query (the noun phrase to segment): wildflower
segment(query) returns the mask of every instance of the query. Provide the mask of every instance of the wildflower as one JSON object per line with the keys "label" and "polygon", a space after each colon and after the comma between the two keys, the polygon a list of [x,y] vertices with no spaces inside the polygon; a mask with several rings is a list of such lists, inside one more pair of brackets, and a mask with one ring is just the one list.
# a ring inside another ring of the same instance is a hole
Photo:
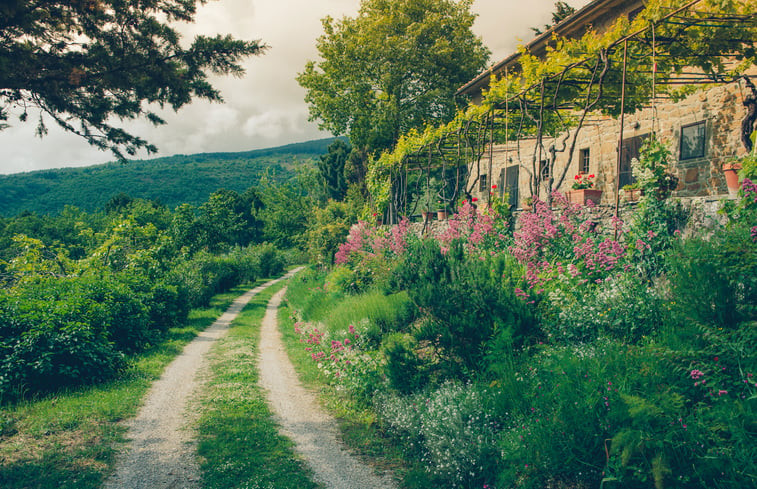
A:
{"label": "wildflower", "polygon": [[496,183],[495,185],[494,183],[492,186],[492,189],[496,189],[497,187]]}
{"label": "wildflower", "polygon": [[699,379],[700,378],[705,374],[699,370],[695,369],[690,372],[690,377],[695,380]]}
{"label": "wildflower", "polygon": [[722,396],[723,395],[728,394],[728,391],[726,390],[718,390],[718,396]]}

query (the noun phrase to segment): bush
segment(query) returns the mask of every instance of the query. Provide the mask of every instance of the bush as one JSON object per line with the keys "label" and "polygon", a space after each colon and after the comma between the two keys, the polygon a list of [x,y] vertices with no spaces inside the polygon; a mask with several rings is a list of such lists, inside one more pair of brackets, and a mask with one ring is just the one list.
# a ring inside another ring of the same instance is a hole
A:
{"label": "bush", "polygon": [[109,378],[124,366],[123,355],[111,340],[111,333],[108,329],[111,304],[97,302],[95,293],[89,293],[79,284],[73,284],[63,279],[49,279],[12,290],[0,290],[0,397],[7,400],[28,394],[44,393],[69,386],[91,383]]}
{"label": "bush", "polygon": [[754,222],[745,220],[733,221],[726,227],[716,232],[708,239],[697,237],[689,239],[675,247],[669,258],[671,292],[676,299],[678,312],[683,321],[694,321],[700,324],[728,328],[745,321],[757,321],[757,244],[751,227]]}
{"label": "bush", "polygon": [[26,281],[12,289],[0,289],[0,397],[11,398],[23,394],[43,393],[66,387],[92,383],[110,378],[124,366],[124,354],[136,353],[156,341],[171,327],[181,324],[188,315],[187,303],[177,287],[163,282],[152,283],[144,277],[126,272],[115,274],[101,272],[97,275],[86,275],[78,277],[49,277]]}
{"label": "bush", "polygon": [[385,372],[390,385],[402,394],[409,394],[419,390],[428,384],[428,367],[417,354],[418,342],[411,335],[403,333],[392,333],[383,338],[381,349],[386,360]]}
{"label": "bush", "polygon": [[627,274],[618,274],[600,284],[588,284],[582,289],[558,288],[548,293],[546,298],[539,304],[542,311],[541,328],[549,341],[564,343],[592,341],[602,336],[607,336],[632,343],[637,342],[657,331],[670,319],[668,309],[659,289],[637,275]]}
{"label": "bush", "polygon": [[550,487],[561,483],[571,487],[597,487],[602,484],[608,487],[639,488],[654,487],[746,487],[753,483],[755,448],[748,440],[757,426],[753,396],[757,388],[752,382],[755,363],[725,351],[716,357],[704,351],[676,351],[656,342],[635,346],[612,340],[600,340],[586,345],[559,347],[545,346],[513,373],[514,381],[505,382],[494,411],[507,423],[500,436],[500,447],[503,459],[497,487]]}
{"label": "bush", "polygon": [[388,394],[379,394],[376,399],[376,407],[382,427],[400,442],[407,453],[419,459],[425,470],[440,487],[481,487],[492,482],[498,462],[497,434],[498,423],[491,413],[491,407],[487,399],[491,397],[489,390],[475,385],[454,383],[445,383],[434,390],[407,397],[401,397]]}
{"label": "bush", "polygon": [[453,376],[466,375],[480,367],[486,343],[497,330],[510,330],[517,345],[522,343],[526,336],[536,334],[536,321],[530,306],[515,294],[519,286],[523,286],[523,269],[506,254],[477,256],[465,254],[462,241],[453,241],[445,254],[436,241],[427,240],[412,245],[396,273],[400,287],[406,289],[411,300],[430,317],[414,334],[419,341],[428,342],[434,349],[441,368]]}

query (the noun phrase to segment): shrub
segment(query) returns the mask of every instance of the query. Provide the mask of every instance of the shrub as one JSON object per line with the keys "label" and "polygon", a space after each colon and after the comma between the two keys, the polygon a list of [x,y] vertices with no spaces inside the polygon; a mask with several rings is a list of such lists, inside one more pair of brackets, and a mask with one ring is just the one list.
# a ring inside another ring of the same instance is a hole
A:
{"label": "shrub", "polygon": [[28,394],[44,393],[69,386],[91,383],[109,378],[124,365],[122,353],[117,350],[110,337],[110,332],[107,328],[111,303],[98,303],[93,294],[87,294],[83,287],[76,287],[64,279],[49,279],[12,290],[0,290],[0,397],[7,400]]}
{"label": "shrub", "polygon": [[427,473],[442,487],[481,487],[492,482],[498,462],[497,434],[499,426],[497,420],[492,416],[490,406],[487,400],[492,394],[486,389],[472,384],[446,383],[431,391],[405,397],[388,394],[379,394],[376,399],[376,407],[383,427],[400,442],[407,452],[420,460]]}
{"label": "shrub", "polygon": [[418,355],[416,351],[418,347],[417,340],[411,335],[404,333],[393,333],[384,337],[381,346],[381,350],[386,360],[385,372],[390,385],[402,394],[409,394],[419,390],[428,383],[428,367]]}
{"label": "shrub", "polygon": [[499,441],[503,459],[497,487],[546,487],[560,483],[573,487],[596,487],[600,485],[634,488],[651,487],[748,487],[754,470],[754,446],[748,441],[755,426],[755,407],[752,398],[757,388],[752,382],[755,362],[724,351],[719,357],[697,350],[676,351],[659,342],[632,346],[617,341],[599,340],[589,344],[560,347],[542,346],[539,352],[515,371],[513,384],[521,384],[514,390],[506,382],[496,402],[496,414],[506,422]]}
{"label": "shrub", "polygon": [[330,199],[326,207],[314,209],[312,219],[308,220],[307,243],[307,252],[310,263],[321,265],[331,265],[334,260],[334,256],[343,240],[348,235],[352,218],[348,204]]}
{"label": "shrub", "polygon": [[516,289],[523,284],[522,269],[512,258],[505,254],[476,256],[465,254],[463,242],[453,240],[448,251],[443,253],[438,243],[432,239],[412,244],[405,259],[398,267],[396,275],[401,287],[407,290],[409,296],[417,306],[432,318],[414,333],[418,340],[428,342],[434,349],[440,367],[452,375],[460,375],[480,367],[486,341],[499,329],[510,329],[517,343],[521,344],[526,336],[536,332],[534,315],[529,305],[516,295]]}
{"label": "shrub", "polygon": [[587,342],[602,336],[607,336],[632,343],[637,342],[657,331],[670,319],[669,310],[659,288],[634,274],[626,273],[606,279],[601,285],[588,286],[582,289],[567,288],[551,290],[540,304],[542,312],[541,329],[546,335],[548,340],[555,342]]}

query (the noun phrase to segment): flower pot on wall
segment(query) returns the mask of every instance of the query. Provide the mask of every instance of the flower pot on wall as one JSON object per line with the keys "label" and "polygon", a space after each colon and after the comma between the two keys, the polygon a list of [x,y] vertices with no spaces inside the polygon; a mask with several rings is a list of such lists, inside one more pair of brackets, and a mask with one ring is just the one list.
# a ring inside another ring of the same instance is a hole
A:
{"label": "flower pot on wall", "polygon": [[587,204],[590,200],[593,204],[598,205],[601,200],[602,190],[592,189],[575,189],[567,192],[568,200],[572,203],[579,203],[583,205]]}
{"label": "flower pot on wall", "polygon": [[738,193],[739,187],[740,187],[739,182],[738,171],[741,170],[742,166],[740,163],[727,163],[722,166],[729,194],[731,197],[735,197]]}
{"label": "flower pot on wall", "polygon": [[421,213],[423,222],[429,221],[431,217],[431,212],[429,211],[422,211]]}
{"label": "flower pot on wall", "polygon": [[446,220],[448,216],[448,214],[446,210],[438,210],[437,213],[437,218],[439,221]]}
{"label": "flower pot on wall", "polygon": [[638,202],[642,194],[642,193],[641,189],[635,188],[637,189],[626,189],[624,190],[624,194],[626,201],[631,202]]}

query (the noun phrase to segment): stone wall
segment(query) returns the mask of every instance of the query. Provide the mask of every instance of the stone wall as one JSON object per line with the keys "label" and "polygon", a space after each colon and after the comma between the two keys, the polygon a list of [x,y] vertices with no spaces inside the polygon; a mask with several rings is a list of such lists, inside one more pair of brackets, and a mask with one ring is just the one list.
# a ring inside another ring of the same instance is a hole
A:
{"label": "stone wall", "polygon": [[[740,139],[740,126],[746,110],[742,103],[746,92],[741,81],[696,92],[677,103],[670,101],[659,101],[653,106],[625,116],[623,139],[650,134],[653,130],[672,152],[675,160],[673,169],[679,181],[673,197],[694,197],[721,196],[727,193],[721,165],[731,159],[746,154]],[[596,174],[595,187],[603,190],[602,204],[614,204],[617,169],[617,150],[620,126],[619,120],[595,114],[590,116],[579,132],[573,157],[568,166],[568,152],[557,152],[554,174],[556,184],[564,173],[564,177],[558,191],[569,191],[574,177],[579,171],[580,150],[589,150],[589,173]],[[492,183],[497,185],[496,193],[502,193],[501,171],[509,166],[519,166],[519,208],[526,197],[532,195],[531,184],[534,173],[539,171],[535,138],[493,146],[491,159],[486,155],[479,164],[469,167],[469,179],[478,179],[481,174],[487,174],[487,184],[482,190],[476,184],[474,195],[486,202]],[[705,124],[705,157],[680,160],[682,128],[700,122]],[[559,148],[560,142],[544,139],[544,148],[554,145]],[[545,199],[546,189],[545,183],[539,191],[539,196]],[[548,159],[549,152],[543,150],[541,159]]]}
{"label": "stone wall", "polygon": [[[725,201],[732,198],[726,195],[713,196],[685,197],[676,199],[689,214],[687,225],[683,233],[685,236],[697,233],[706,233],[720,225],[725,224],[725,217],[719,213]],[[433,235],[439,235],[447,229],[447,220],[437,220],[435,216],[428,223],[416,222],[410,223],[409,231],[418,236],[426,234]],[[592,219],[596,221],[599,229],[612,230],[612,217],[614,213],[614,205],[602,205],[593,207]],[[630,222],[638,204],[634,202],[626,202],[619,206],[619,218],[625,222]],[[516,211],[516,216],[523,211],[521,211]]]}

